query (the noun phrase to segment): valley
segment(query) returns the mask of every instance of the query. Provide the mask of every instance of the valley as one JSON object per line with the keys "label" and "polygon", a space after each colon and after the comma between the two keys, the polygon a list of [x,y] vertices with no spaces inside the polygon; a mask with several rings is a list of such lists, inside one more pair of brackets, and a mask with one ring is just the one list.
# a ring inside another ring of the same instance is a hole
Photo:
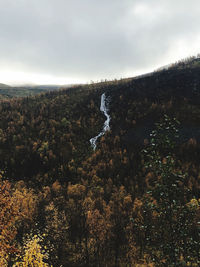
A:
{"label": "valley", "polygon": [[[200,205],[200,69],[196,59],[194,66],[190,61],[180,64],[136,78],[74,86],[60,90],[53,90],[37,95],[20,98],[13,98],[0,101],[0,160],[1,172],[0,189],[4,197],[0,198],[0,225],[5,231],[1,233],[0,251],[7,262],[20,266],[20,261],[16,257],[17,251],[30,253],[34,243],[37,248],[40,243],[43,248],[38,250],[47,266],[162,266],[185,266],[185,261],[191,266],[198,266],[200,262],[199,231]],[[4,209],[5,203],[9,207],[9,213]]]}

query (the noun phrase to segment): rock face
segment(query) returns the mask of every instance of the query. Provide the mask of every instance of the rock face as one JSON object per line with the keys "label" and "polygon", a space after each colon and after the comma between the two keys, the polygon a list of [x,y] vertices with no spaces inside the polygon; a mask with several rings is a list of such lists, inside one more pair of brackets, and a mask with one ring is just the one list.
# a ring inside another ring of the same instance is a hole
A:
{"label": "rock face", "polygon": [[109,127],[110,119],[110,115],[108,113],[108,99],[107,101],[106,96],[104,92],[101,96],[101,100],[100,111],[103,112],[106,117],[106,122],[105,120],[104,125],[102,131],[96,136],[90,139],[90,142],[94,150],[96,149],[96,143],[99,137],[100,137],[105,134],[106,131],[110,130],[110,125]]}

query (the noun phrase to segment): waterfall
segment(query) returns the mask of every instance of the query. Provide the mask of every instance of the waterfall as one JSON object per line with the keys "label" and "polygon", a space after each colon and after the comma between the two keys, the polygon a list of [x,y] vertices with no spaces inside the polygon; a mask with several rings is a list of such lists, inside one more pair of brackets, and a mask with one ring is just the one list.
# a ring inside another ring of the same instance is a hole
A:
{"label": "waterfall", "polygon": [[101,96],[101,100],[100,111],[103,112],[106,117],[102,131],[96,136],[90,139],[91,146],[93,147],[93,150],[95,150],[97,145],[96,144],[98,138],[105,134],[105,132],[110,130],[110,125],[109,127],[110,119],[110,115],[108,113],[108,109],[107,105],[108,101],[106,98],[106,96],[104,92]]}

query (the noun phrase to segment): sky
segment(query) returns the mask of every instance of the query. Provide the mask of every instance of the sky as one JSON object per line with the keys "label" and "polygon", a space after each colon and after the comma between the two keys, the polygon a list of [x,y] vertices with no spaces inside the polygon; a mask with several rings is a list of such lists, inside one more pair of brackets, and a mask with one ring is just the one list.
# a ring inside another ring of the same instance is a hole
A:
{"label": "sky", "polygon": [[131,77],[154,70],[162,66],[192,55],[200,54],[200,0],[194,0],[65,0],[0,0],[0,83],[6,83],[12,85],[27,83],[38,84],[58,84],[87,83],[93,81],[110,80]]}

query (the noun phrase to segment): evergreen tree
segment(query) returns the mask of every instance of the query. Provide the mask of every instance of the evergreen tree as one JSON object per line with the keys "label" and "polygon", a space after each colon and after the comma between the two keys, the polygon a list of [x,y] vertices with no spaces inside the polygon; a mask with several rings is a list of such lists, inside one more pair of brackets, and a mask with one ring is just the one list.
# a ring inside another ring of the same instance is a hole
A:
{"label": "evergreen tree", "polygon": [[[180,123],[175,119],[171,119],[165,115],[164,120],[160,123],[156,125],[156,129],[151,134],[151,139],[149,145],[142,152],[143,159],[145,163],[146,170],[152,172],[154,178],[151,185],[143,198],[142,212],[143,216],[143,220],[137,221],[133,221],[135,229],[139,230],[143,232],[145,246],[144,251],[149,255],[151,260],[158,266],[185,266],[186,263],[191,264],[188,266],[199,266],[200,261],[199,252],[200,247],[198,243],[199,235],[197,227],[195,223],[195,217],[197,213],[195,209],[191,208],[191,202],[186,204],[190,195],[189,190],[185,188],[184,181],[186,175],[177,170],[177,165],[173,153],[178,135],[177,125]],[[199,209],[199,205],[196,205],[196,209]],[[192,199],[192,203],[196,202]]]}

